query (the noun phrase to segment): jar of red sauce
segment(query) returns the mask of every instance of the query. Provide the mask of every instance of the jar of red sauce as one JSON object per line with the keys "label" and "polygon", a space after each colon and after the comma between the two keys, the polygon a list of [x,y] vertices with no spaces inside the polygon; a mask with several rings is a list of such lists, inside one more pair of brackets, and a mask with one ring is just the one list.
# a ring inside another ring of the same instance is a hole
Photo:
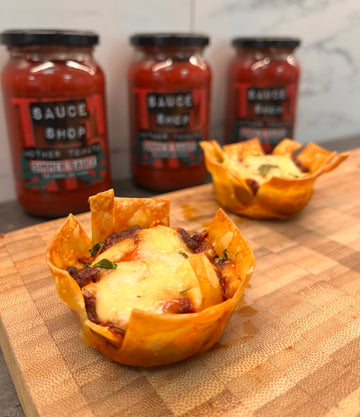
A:
{"label": "jar of red sauce", "polygon": [[211,70],[202,53],[209,42],[208,36],[193,34],[136,34],[130,38],[130,42],[135,48],[135,56],[129,67],[128,73],[129,89],[131,137],[132,171],[134,181],[141,187],[158,191],[169,191],[199,184],[205,180],[206,176],[203,153],[199,145],[199,141],[208,140],[209,130],[209,113]]}
{"label": "jar of red sauce", "polygon": [[10,56],[9,60],[3,69],[1,79],[9,139],[18,200],[26,211],[34,215],[45,217],[56,217],[88,210],[88,197],[111,187],[104,87],[105,83],[103,72],[93,57],[93,50],[98,41],[98,35],[92,32],[49,30],[9,30],[0,34],[0,41],[7,46]]}
{"label": "jar of red sauce", "polygon": [[227,88],[227,97],[225,121],[225,143],[231,143],[249,139],[256,137],[260,139],[265,152],[270,153],[277,143],[284,138],[293,138],[296,112],[297,95],[300,72],[299,65],[294,56],[294,51],[300,44],[300,39],[276,37],[272,38],[262,37],[244,37],[233,39],[232,44],[236,52],[228,67]]}

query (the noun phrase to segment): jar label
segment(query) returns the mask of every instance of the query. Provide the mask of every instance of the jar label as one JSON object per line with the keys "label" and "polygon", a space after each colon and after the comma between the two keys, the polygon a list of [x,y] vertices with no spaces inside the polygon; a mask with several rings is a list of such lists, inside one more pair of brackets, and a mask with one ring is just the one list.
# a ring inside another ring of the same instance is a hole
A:
{"label": "jar label", "polygon": [[232,141],[235,142],[251,139],[255,137],[259,138],[265,151],[270,152],[283,138],[291,138],[293,135],[297,91],[296,84],[292,84],[284,86],[266,87],[255,87],[248,84],[241,83],[234,85],[237,92],[237,118],[233,126],[232,133]]}
{"label": "jar label", "polygon": [[135,152],[138,163],[156,168],[164,168],[177,169],[181,163],[192,166],[202,164],[203,160],[203,153],[198,143],[206,138],[208,114],[208,92],[204,89],[197,89],[189,91],[163,92],[154,92],[148,89],[141,89],[135,88],[134,93],[136,108],[136,118],[137,132],[135,146]]}
{"label": "jar label", "polygon": [[21,165],[20,175],[24,179],[26,188],[42,191],[75,190],[83,185],[90,186],[103,182],[107,168],[105,153],[106,130],[103,104],[101,95],[93,95],[88,97],[68,100],[61,98],[38,99],[22,98],[13,98],[12,103],[18,112],[22,128],[23,148],[20,161]]}

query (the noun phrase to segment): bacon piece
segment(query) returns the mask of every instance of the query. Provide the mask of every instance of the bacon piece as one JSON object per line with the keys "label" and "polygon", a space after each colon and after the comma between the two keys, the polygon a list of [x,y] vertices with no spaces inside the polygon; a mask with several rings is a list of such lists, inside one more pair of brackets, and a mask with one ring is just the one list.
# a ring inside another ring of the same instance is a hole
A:
{"label": "bacon piece", "polygon": [[292,159],[295,164],[301,172],[305,173],[309,173],[310,171],[308,167],[302,164],[302,162],[295,157],[293,155]]}
{"label": "bacon piece", "polygon": [[123,239],[131,237],[134,237],[140,229],[139,225],[135,225],[121,232],[116,232],[112,234],[106,238],[104,243],[105,243],[104,247],[102,251],[104,251]]}
{"label": "bacon piece", "polygon": [[99,278],[99,272],[98,270],[94,268],[88,267],[81,269],[79,269],[73,266],[66,268],[70,275],[71,275],[81,288],[87,285],[91,282],[96,282]]}
{"label": "bacon piece", "polygon": [[95,322],[93,323],[98,323],[97,315],[96,310],[96,299],[95,295],[92,292],[84,290],[83,293],[87,315],[90,321]]}
{"label": "bacon piece", "polygon": [[247,180],[246,178],[246,182],[249,187],[253,193],[255,195],[256,195],[259,189],[259,185],[257,181],[253,179],[248,178]]}
{"label": "bacon piece", "polygon": [[215,255],[215,251],[211,243],[206,239],[207,235],[206,231],[201,232],[196,234],[191,237],[183,228],[177,228],[177,232],[180,237],[184,242],[194,253],[198,253],[205,252],[207,256],[212,259]]}
{"label": "bacon piece", "polygon": [[219,280],[220,285],[224,299],[226,299],[230,298],[229,287],[229,286],[231,283],[231,281],[229,277],[225,276],[223,277],[221,276]]}
{"label": "bacon piece", "polygon": [[236,266],[234,261],[228,258],[221,258],[216,261],[217,270],[216,270],[222,292],[224,299],[232,298],[240,285],[240,281],[236,277]]}
{"label": "bacon piece", "polygon": [[180,237],[191,250],[193,251],[196,249],[195,246],[194,242],[193,242],[191,237],[188,233],[187,231],[186,231],[182,228],[177,228],[177,232]]}
{"label": "bacon piece", "polygon": [[162,312],[164,313],[179,314],[194,313],[195,311],[194,307],[190,299],[186,297],[183,297],[172,300],[168,300],[163,302],[162,307]]}

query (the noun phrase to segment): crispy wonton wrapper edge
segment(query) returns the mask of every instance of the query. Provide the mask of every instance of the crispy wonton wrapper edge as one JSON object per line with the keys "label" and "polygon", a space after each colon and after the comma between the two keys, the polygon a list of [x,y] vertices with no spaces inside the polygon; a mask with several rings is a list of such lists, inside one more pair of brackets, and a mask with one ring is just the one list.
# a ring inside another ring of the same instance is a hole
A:
{"label": "crispy wonton wrapper edge", "polygon": [[255,260],[252,250],[228,216],[220,208],[207,228],[209,238],[219,256],[227,249],[227,256],[235,262],[237,279],[233,283],[233,296],[225,301],[206,308],[198,313],[182,314],[157,314],[134,309],[131,315],[126,332],[122,338],[107,327],[88,321],[83,295],[79,286],[66,270],[67,266],[79,264],[79,260],[86,260],[89,256],[88,251],[92,246],[114,232],[119,232],[140,222],[142,228],[154,227],[158,224],[169,225],[169,201],[160,199],[134,199],[114,197],[113,189],[90,198],[92,229],[92,240],[88,237],[77,220],[73,215],[69,215],[64,224],[55,235],[49,246],[47,254],[47,261],[59,295],[66,304],[71,308],[76,321],[80,328],[82,340],[87,344],[94,347],[110,359],[124,364],[144,367],[162,365],[180,361],[207,350],[217,341],[232,313],[238,304],[255,267]]}
{"label": "crispy wonton wrapper edge", "polygon": [[[297,154],[297,159],[310,169],[310,174],[300,178],[287,178],[273,177],[260,185],[258,192],[255,196],[244,178],[235,171],[223,165],[228,158],[240,159],[244,155],[253,153],[264,154],[259,140],[255,138],[247,141],[226,145],[222,149],[216,141],[204,141],[199,143],[204,151],[207,170],[212,176],[215,197],[221,205],[233,213],[256,219],[276,218],[281,219],[289,219],[297,215],[307,204],[313,193],[313,185],[317,178],[323,174],[332,171],[348,157],[348,153],[331,152],[313,143],[309,143]],[[290,139],[284,139],[273,150],[274,155],[287,155],[291,156],[293,152],[301,148],[301,144]]]}

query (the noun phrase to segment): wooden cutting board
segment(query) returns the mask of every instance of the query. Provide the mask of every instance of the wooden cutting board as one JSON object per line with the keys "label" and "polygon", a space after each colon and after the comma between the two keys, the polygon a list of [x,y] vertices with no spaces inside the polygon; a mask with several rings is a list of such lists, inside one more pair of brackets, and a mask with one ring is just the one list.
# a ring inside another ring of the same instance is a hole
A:
{"label": "wooden cutting board", "polygon": [[[350,157],[334,171],[321,177],[315,184],[315,192],[308,206],[297,218],[290,221],[254,221],[230,215],[254,250],[257,262],[256,270],[244,294],[243,302],[232,317],[218,343],[209,352],[177,364],[151,369],[136,369],[111,362],[81,342],[70,311],[59,298],[45,262],[45,254],[48,242],[63,220],[52,221],[9,233],[0,239],[0,338],[3,351],[26,416],[57,416],[61,417],[114,416],[150,417],[161,416],[267,416],[360,416],[360,181],[360,148],[350,152]],[[210,184],[168,194],[171,201],[172,225],[198,230],[206,226],[218,208]],[[89,214],[78,216],[83,225],[89,230]]]}

